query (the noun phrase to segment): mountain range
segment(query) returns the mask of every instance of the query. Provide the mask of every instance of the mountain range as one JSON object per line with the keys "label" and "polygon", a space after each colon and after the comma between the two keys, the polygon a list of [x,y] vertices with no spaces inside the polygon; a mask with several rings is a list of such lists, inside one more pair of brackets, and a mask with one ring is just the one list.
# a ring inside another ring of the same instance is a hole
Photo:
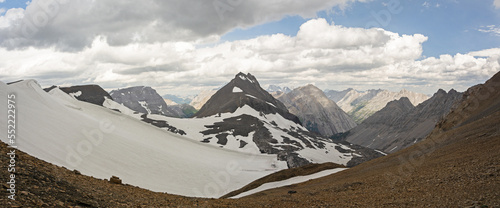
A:
{"label": "mountain range", "polygon": [[412,92],[404,89],[398,92],[393,92],[386,90],[376,90],[358,91],[352,88],[342,91],[326,90],[325,93],[330,99],[337,103],[337,105],[351,116],[358,124],[375,113],[383,108],[388,103],[393,100],[397,100],[403,97],[407,97],[414,106],[418,105],[429,98],[428,96],[423,94],[419,93]]}
{"label": "mountain range", "polygon": [[[35,80],[20,81],[9,85],[0,82],[1,93],[6,97],[5,92],[14,92],[22,102],[17,103],[18,111],[18,125],[24,129],[18,132],[19,142],[19,149],[42,160],[77,171],[82,174],[102,179],[118,176],[123,182],[151,190],[187,196],[208,197],[219,197],[265,175],[287,168],[297,167],[312,163],[332,162],[350,167],[383,155],[376,151],[346,142],[335,142],[312,134],[302,126],[299,119],[288,111],[285,105],[261,88],[256,78],[250,74],[239,73],[231,82],[216,92],[192,119],[185,119],[168,117],[164,100],[152,88],[143,86],[111,91],[111,98],[104,96],[104,102],[100,103],[79,100],[86,93],[72,90],[69,94],[57,87],[44,91]],[[231,182],[215,183],[210,182],[224,177]],[[6,121],[2,120],[1,125],[6,127]],[[8,142],[5,137],[2,142]]]}
{"label": "mountain range", "polygon": [[415,107],[407,97],[403,97],[398,100],[389,102],[383,109],[375,113],[349,132],[345,140],[357,144],[367,147],[381,150],[388,153],[397,151],[410,146],[420,141],[428,135],[434,128],[437,122],[441,120],[450,110],[453,104],[461,98],[462,94],[452,89],[448,93],[441,89],[429,99]]}
{"label": "mountain range", "polygon": [[[285,165],[274,157],[244,154],[218,147],[214,148],[159,129],[135,118],[141,116],[108,98],[102,104],[122,109],[118,112],[98,105],[80,101],[56,88],[44,93],[35,81],[29,80],[8,84],[0,83],[0,108],[6,108],[7,95],[13,93],[18,97],[18,128],[26,129],[19,132],[19,148],[15,152],[22,160],[15,164],[22,182],[15,185],[20,191],[18,200],[13,201],[3,197],[0,202],[4,207],[76,207],[129,207],[133,206],[162,207],[180,206],[191,207],[261,207],[275,205],[286,207],[308,207],[312,206],[339,207],[493,207],[499,206],[498,165],[500,138],[500,72],[485,83],[471,87],[453,104],[449,113],[439,120],[430,134],[420,141],[407,148],[342,171],[300,183],[267,190],[238,199],[208,199],[179,196],[173,189],[179,188],[205,196],[214,195],[233,183],[241,184],[263,175],[278,182],[282,180],[283,172],[274,172]],[[412,111],[409,100],[402,98],[385,106],[402,112]],[[64,156],[81,161],[77,166],[79,171],[71,171],[62,167],[67,165]],[[152,183],[172,191],[153,192],[142,188],[144,183]],[[8,154],[11,150],[3,142],[0,146],[2,159],[8,160]],[[9,181],[7,165],[3,164],[0,180]],[[113,174],[123,179],[123,184],[114,184],[107,180]],[[288,171],[292,174],[308,171],[310,165]],[[456,93],[439,91],[433,97],[445,97]],[[6,127],[7,123],[2,118],[0,126]],[[98,171],[106,173],[97,176]]]}

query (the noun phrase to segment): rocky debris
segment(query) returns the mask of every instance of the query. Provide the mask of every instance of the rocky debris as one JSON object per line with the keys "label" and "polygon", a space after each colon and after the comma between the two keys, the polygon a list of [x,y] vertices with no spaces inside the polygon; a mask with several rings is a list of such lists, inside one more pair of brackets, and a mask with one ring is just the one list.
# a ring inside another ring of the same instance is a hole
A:
{"label": "rocky debris", "polygon": [[415,107],[408,98],[404,97],[396,101],[389,102],[386,107],[371,116],[358,126],[350,131],[345,139],[348,142],[379,150],[390,153],[406,148],[420,141],[428,135],[434,128],[437,122],[443,118],[450,110],[452,106],[463,94],[451,89],[448,93],[443,90],[439,90],[431,98]]}
{"label": "rocky debris", "polygon": [[289,111],[299,117],[304,127],[306,127],[309,131],[318,133],[324,136],[331,136],[336,134],[345,132],[353,128],[357,125],[342,109],[338,107],[336,103],[328,98],[321,90],[313,85],[309,85],[297,88],[290,92],[278,98],[281,102],[283,102]]}
{"label": "rocky debris", "polygon": [[109,181],[110,183],[115,184],[122,184],[122,180],[118,177],[114,176],[112,176]]}

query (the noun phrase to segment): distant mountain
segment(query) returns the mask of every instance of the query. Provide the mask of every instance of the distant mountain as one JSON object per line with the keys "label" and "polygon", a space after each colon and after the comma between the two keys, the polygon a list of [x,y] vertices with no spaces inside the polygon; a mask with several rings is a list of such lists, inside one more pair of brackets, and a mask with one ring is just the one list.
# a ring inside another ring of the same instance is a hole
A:
{"label": "distant mountain", "polygon": [[110,92],[110,94],[114,101],[127,107],[134,111],[139,112],[145,114],[156,114],[174,117],[176,117],[179,115],[175,112],[171,111],[165,101],[153,88],[144,86],[138,86],[122,89],[114,90]]}
{"label": "distant mountain", "polygon": [[426,137],[434,128],[437,122],[449,112],[452,105],[463,95],[451,89],[447,94],[444,90],[439,90],[431,98],[415,107],[408,98],[404,97],[396,101],[389,102],[385,107],[368,118],[355,128],[350,131],[346,139],[346,141],[367,147],[381,150],[388,153],[403,149],[410,146]]}
{"label": "distant mountain", "polygon": [[331,136],[338,133],[342,133],[354,128],[356,124],[342,109],[337,106],[335,102],[331,100],[318,88],[313,85],[309,85],[297,88],[292,91],[281,96],[277,99],[285,104],[285,105],[290,112],[298,116],[303,124],[309,131],[318,133],[324,136]]}
{"label": "distant mountain", "polygon": [[291,89],[287,87],[283,87],[283,88],[279,86],[275,85],[269,85],[266,91],[270,93],[275,92],[279,92],[288,93],[292,91]]}
{"label": "distant mountain", "polygon": [[330,90],[325,90],[324,92],[327,97],[333,101],[337,103],[343,98],[345,97],[347,93],[354,90],[353,88],[350,88],[342,91]]}
{"label": "distant mountain", "polygon": [[[390,102],[390,101],[397,100],[403,97],[407,97],[413,105],[417,105],[430,98],[426,95],[409,91],[404,89],[399,92],[393,92],[386,90],[376,90],[358,91],[353,89],[349,89],[344,91],[327,91],[331,100],[338,100],[337,105],[350,115],[358,124],[376,112],[380,110]],[[340,96],[345,94],[340,100],[339,101]]]}
{"label": "distant mountain", "polygon": [[169,100],[170,100],[178,104],[188,104],[192,102],[192,98],[189,96],[183,96],[168,94],[167,94],[162,97]]}
{"label": "distant mountain", "polygon": [[170,105],[168,106],[169,112],[173,113],[173,116],[170,117],[183,118],[190,118],[194,116],[194,115],[197,111],[194,107],[188,104],[181,104],[179,105]]}
{"label": "distant mountain", "polygon": [[[97,85],[80,85],[82,86],[62,87],[58,87],[60,88],[59,89],[68,94],[69,94],[79,100],[82,101],[102,106],[106,98],[111,99],[112,99],[109,93],[99,86]],[[52,87],[44,89],[47,92],[55,88],[58,88],[57,86],[52,86]]]}
{"label": "distant mountain", "polygon": [[196,96],[194,97],[190,103],[191,106],[198,110],[210,99],[212,95],[214,95],[217,91],[216,89],[212,89],[210,90],[205,90],[201,92]]}

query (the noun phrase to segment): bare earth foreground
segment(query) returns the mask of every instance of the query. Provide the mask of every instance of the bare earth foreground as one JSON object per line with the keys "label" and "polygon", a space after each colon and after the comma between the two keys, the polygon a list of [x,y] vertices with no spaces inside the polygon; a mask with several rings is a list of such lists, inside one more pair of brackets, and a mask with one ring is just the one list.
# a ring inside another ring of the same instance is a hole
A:
{"label": "bare earth foreground", "polygon": [[[466,92],[462,101],[436,128],[426,139],[408,148],[393,154],[367,162],[345,171],[318,179],[299,184],[266,191],[239,199],[211,199],[191,198],[161,193],[156,193],[132,186],[112,184],[105,180],[94,179],[42,161],[21,152],[17,151],[16,201],[8,200],[7,183],[9,175],[7,171],[9,149],[2,142],[1,147],[1,163],[0,176],[4,193],[0,201],[0,207],[68,207],[72,206],[87,207],[500,207],[500,73],[485,84],[473,87]],[[288,194],[292,189],[295,194]]]}

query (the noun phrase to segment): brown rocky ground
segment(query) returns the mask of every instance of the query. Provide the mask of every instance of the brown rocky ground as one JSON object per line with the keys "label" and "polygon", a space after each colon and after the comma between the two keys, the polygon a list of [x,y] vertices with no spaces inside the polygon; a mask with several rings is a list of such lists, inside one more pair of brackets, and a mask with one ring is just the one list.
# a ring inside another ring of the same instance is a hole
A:
{"label": "brown rocky ground", "polygon": [[[426,139],[408,148],[393,154],[367,162],[342,172],[303,183],[265,191],[239,199],[205,199],[185,197],[153,192],[127,185],[112,184],[105,180],[101,180],[81,175],[63,168],[52,165],[17,151],[17,201],[12,201],[7,198],[6,185],[3,185],[4,196],[0,198],[0,207],[159,207],[500,207],[500,72],[483,86],[477,86],[466,92],[463,100]],[[6,145],[2,143],[0,147],[1,161],[0,180],[6,183],[8,175],[7,169],[8,161]],[[297,193],[288,194],[292,190]]]}

